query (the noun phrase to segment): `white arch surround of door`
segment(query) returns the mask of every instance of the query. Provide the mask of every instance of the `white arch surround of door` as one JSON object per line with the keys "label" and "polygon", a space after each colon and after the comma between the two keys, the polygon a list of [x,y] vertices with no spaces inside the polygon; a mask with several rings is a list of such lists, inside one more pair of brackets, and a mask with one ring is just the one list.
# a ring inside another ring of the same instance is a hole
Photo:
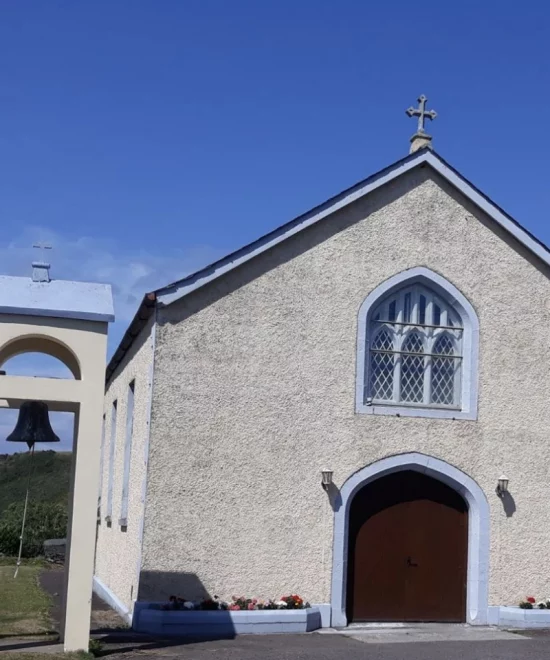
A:
{"label": "white arch surround of door", "polygon": [[411,470],[423,473],[436,479],[451,487],[465,499],[468,509],[467,607],[466,619],[469,624],[484,626],[487,622],[488,600],[489,541],[490,520],[489,515],[489,506],[484,492],[474,480],[457,468],[439,459],[415,452],[390,456],[369,465],[350,476],[340,489],[341,503],[334,517],[333,563],[332,570],[331,612],[333,628],[347,626],[346,603],[349,511],[354,495],[365,485],[379,478],[398,471]]}

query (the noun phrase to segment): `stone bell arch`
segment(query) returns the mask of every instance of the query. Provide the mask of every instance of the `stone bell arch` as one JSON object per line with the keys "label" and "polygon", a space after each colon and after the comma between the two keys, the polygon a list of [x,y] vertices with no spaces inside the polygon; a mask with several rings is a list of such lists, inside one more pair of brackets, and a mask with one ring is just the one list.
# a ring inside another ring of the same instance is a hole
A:
{"label": "stone bell arch", "polygon": [[89,637],[101,443],[108,323],[114,320],[112,293],[110,285],[49,279],[49,264],[33,263],[33,278],[0,276],[0,367],[13,356],[28,352],[46,353],[62,361],[70,370],[74,378],[70,379],[0,375],[0,407],[18,409],[24,401],[33,400],[45,402],[50,411],[74,412],[74,434],[65,577],[64,613],[61,630],[65,651],[88,650]]}

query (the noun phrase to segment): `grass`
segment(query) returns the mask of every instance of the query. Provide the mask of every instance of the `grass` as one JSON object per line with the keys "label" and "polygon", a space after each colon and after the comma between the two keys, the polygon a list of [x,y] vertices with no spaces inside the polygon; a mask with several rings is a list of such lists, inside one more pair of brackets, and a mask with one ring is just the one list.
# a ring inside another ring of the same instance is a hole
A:
{"label": "grass", "polygon": [[15,558],[0,557],[0,660],[94,660],[94,656],[101,655],[102,643],[95,639],[91,645],[92,653],[82,651],[74,653],[48,652],[2,651],[2,644],[12,645],[12,638],[51,641],[51,644],[57,644],[58,635],[52,631],[49,615],[51,603],[50,597],[42,589],[39,584],[39,575],[45,566],[44,561],[37,559],[23,560],[19,570],[18,577],[14,579]]}
{"label": "grass", "polygon": [[[24,558],[21,560],[23,565],[30,566],[37,566],[44,567],[44,558]],[[16,558],[9,556],[0,556],[0,567],[7,566],[11,566],[14,573],[16,564]]]}
{"label": "grass", "polygon": [[[67,504],[70,482],[71,460],[71,453],[48,451],[36,451],[33,460],[33,475],[31,485],[31,497],[38,498],[42,502]],[[29,469],[30,455],[26,452],[10,455],[0,455],[0,515],[11,503],[24,501]]]}
{"label": "grass", "polygon": [[[12,558],[11,565],[0,565],[0,636],[20,637],[42,635],[46,635],[52,632],[48,613],[51,604],[49,596],[39,587],[38,576],[43,567],[41,562],[27,562],[20,566],[18,577],[14,579],[14,562]],[[2,660],[8,657],[2,653]],[[21,655],[17,654],[21,659]]]}

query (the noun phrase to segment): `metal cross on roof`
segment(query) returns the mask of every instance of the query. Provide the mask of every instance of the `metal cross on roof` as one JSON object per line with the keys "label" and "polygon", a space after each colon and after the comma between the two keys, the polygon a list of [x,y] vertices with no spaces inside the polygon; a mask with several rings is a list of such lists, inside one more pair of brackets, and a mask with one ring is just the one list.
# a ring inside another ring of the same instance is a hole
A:
{"label": "metal cross on roof", "polygon": [[417,132],[421,134],[426,133],[424,126],[425,119],[427,118],[433,120],[437,117],[437,113],[433,110],[426,111],[427,96],[421,95],[418,99],[419,107],[417,108],[410,107],[410,108],[406,110],[406,113],[409,117],[418,116],[418,127]]}
{"label": "metal cross on roof", "polygon": [[[52,245],[49,244],[44,242],[38,242],[34,244],[33,243],[33,248],[35,248],[43,250],[43,251],[52,249]],[[42,255],[45,256],[45,254]]]}
{"label": "metal cross on roof", "polygon": [[[50,280],[49,274],[50,264],[44,260],[45,261],[35,261],[32,263],[33,271],[32,277],[33,281],[38,282],[49,282]],[[45,256],[45,250],[50,250],[53,248],[50,244],[42,242],[37,242],[39,243],[33,244],[33,248],[40,249],[43,253],[44,258]]]}

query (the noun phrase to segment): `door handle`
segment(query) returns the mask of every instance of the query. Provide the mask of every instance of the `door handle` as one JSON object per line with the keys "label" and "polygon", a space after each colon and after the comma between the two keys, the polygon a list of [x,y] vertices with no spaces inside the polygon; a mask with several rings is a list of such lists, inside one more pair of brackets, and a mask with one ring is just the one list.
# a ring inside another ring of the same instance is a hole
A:
{"label": "door handle", "polygon": [[418,565],[418,564],[412,561],[410,556],[408,556],[407,559],[407,566],[410,567],[417,567]]}

